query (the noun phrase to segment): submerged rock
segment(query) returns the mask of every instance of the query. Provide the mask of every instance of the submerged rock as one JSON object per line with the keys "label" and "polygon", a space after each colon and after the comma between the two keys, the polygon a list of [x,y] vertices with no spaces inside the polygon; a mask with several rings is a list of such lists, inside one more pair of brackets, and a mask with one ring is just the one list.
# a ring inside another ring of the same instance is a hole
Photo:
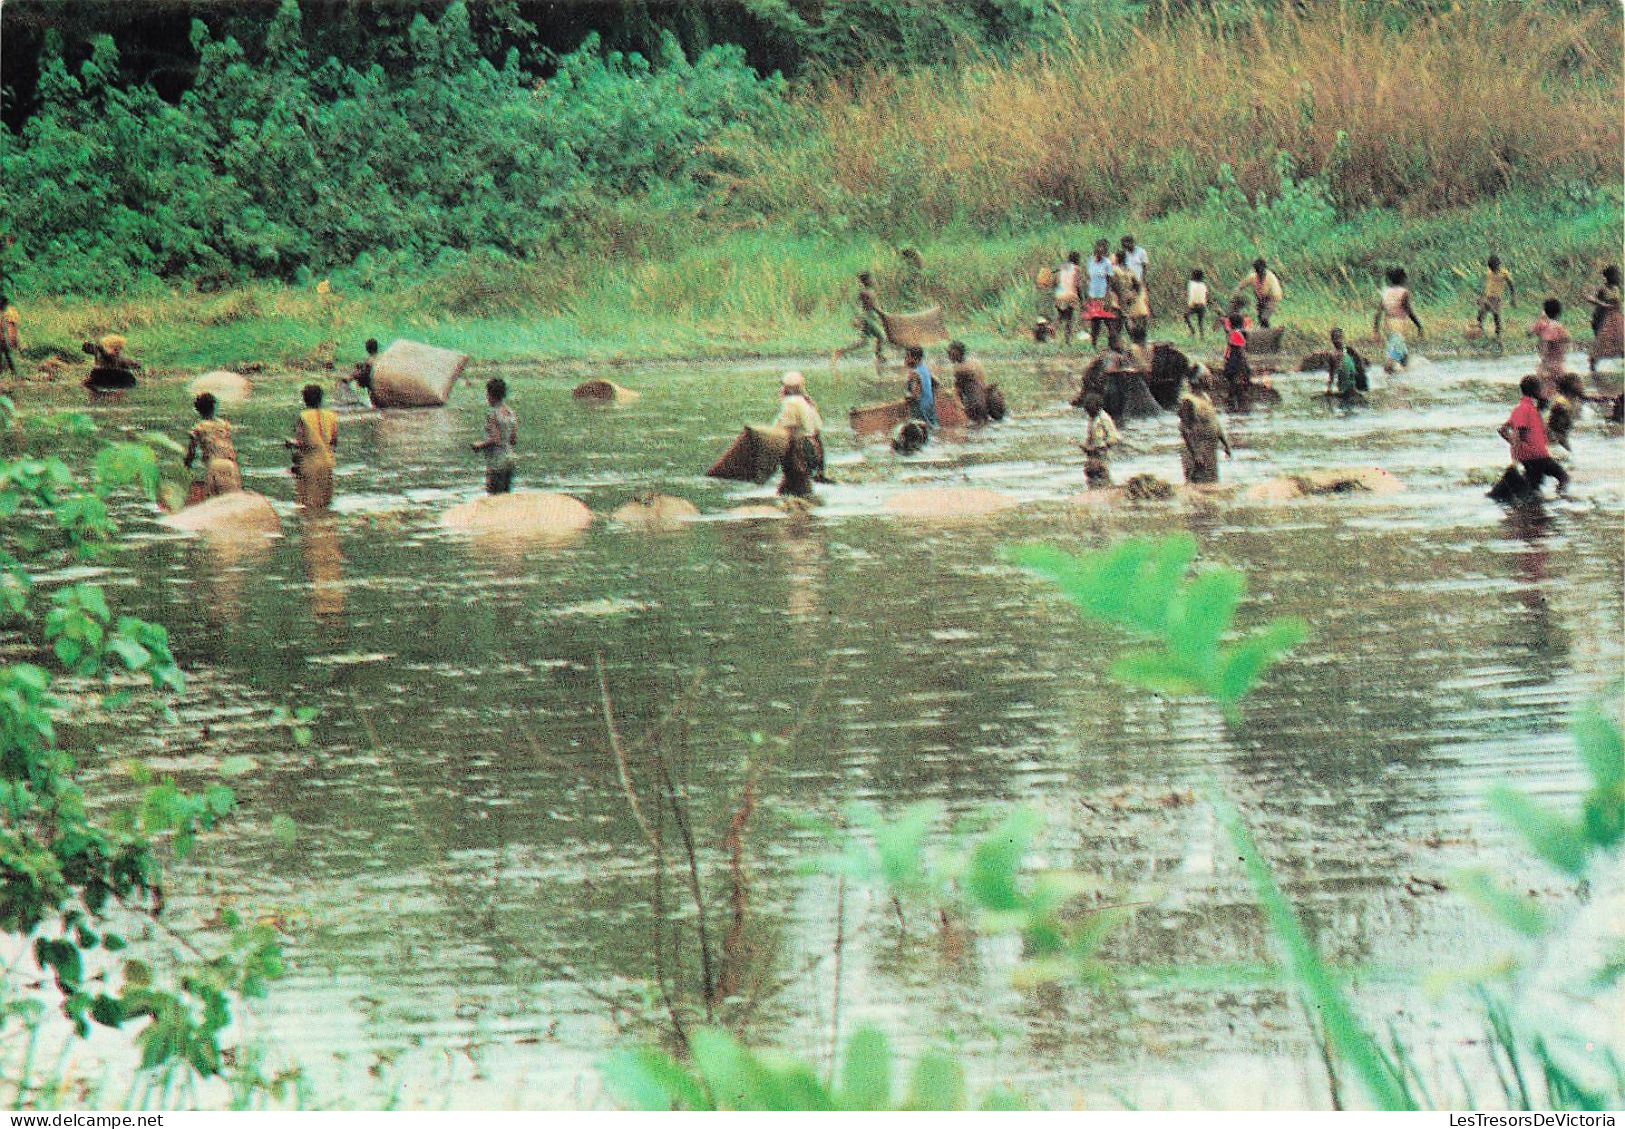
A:
{"label": "submerged rock", "polygon": [[453,507],[442,516],[440,523],[443,528],[481,535],[499,535],[506,538],[568,539],[581,533],[592,523],[593,514],[584,503],[568,495],[544,492],[520,492],[500,495],[487,495]]}
{"label": "submerged rock", "polygon": [[657,494],[646,493],[637,495],[630,501],[613,511],[610,518],[615,522],[632,527],[648,529],[667,529],[676,528],[699,516],[699,509],[685,498]]}
{"label": "submerged rock", "polygon": [[1378,494],[1390,494],[1405,490],[1404,483],[1378,466],[1316,470],[1280,476],[1249,488],[1244,496],[1251,500],[1264,501],[1282,501],[1309,496],[1360,492]]}
{"label": "submerged rock", "polygon": [[896,516],[920,519],[950,520],[982,517],[1014,508],[1020,504],[1015,498],[997,491],[983,488],[948,487],[912,490],[891,497],[884,502],[886,511]]}
{"label": "submerged rock", "polygon": [[263,495],[251,491],[237,490],[190,505],[161,519],[161,524],[170,529],[215,534],[257,534],[274,533],[280,530],[280,520],[273,506]]}

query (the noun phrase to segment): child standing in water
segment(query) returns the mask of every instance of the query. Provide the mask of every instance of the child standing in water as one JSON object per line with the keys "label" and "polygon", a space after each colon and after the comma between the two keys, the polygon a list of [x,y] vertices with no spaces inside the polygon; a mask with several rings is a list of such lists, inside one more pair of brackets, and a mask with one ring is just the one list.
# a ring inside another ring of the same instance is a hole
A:
{"label": "child standing in water", "polygon": [[1102,397],[1094,392],[1084,396],[1083,408],[1088,418],[1085,440],[1081,445],[1085,456],[1085,468],[1086,482],[1090,488],[1108,487],[1111,483],[1108,457],[1110,448],[1120,442],[1120,433],[1113,419],[1104,409]]}
{"label": "child standing in water", "polygon": [[[1205,272],[1201,269],[1192,270],[1187,286],[1187,307],[1184,317],[1186,329],[1200,340],[1205,334],[1205,320],[1209,299],[1208,287],[1205,278]],[[1193,317],[1195,321],[1194,329],[1192,325]]]}
{"label": "child standing in water", "polygon": [[506,404],[507,387],[503,379],[498,377],[487,380],[486,389],[488,408],[485,424],[485,438],[470,445],[474,451],[484,452],[486,459],[486,491],[490,495],[505,494],[511,491],[514,468],[514,449],[516,445],[517,419],[515,413]]}
{"label": "child standing in water", "polygon": [[1386,272],[1387,285],[1381,295],[1377,312],[1373,320],[1373,332],[1377,341],[1384,344],[1386,370],[1393,371],[1408,365],[1409,353],[1406,332],[1407,324],[1414,325],[1419,336],[1426,334],[1413,309],[1406,270],[1395,267]]}
{"label": "child standing in water", "polygon": [[318,384],[306,384],[302,391],[302,399],[305,406],[297,418],[294,437],[285,443],[293,453],[292,472],[295,478],[296,502],[309,511],[329,509],[334,491],[335,456],[338,439],[338,420],[336,412],[322,408],[323,390]]}
{"label": "child standing in water", "polygon": [[935,403],[935,381],[924,359],[924,350],[918,346],[909,346],[906,350],[907,380],[905,394],[910,418],[921,421],[929,428],[934,430],[939,426]]}
{"label": "child standing in water", "polygon": [[194,399],[194,407],[200,419],[189,432],[189,445],[182,464],[189,469],[199,463],[203,474],[191,485],[187,505],[223,494],[243,489],[231,425],[226,420],[216,418],[217,400],[213,394],[205,392]]}
{"label": "child standing in water", "polygon": [[1556,379],[1565,372],[1566,351],[1571,338],[1569,331],[1561,324],[1562,304],[1557,298],[1547,298],[1542,305],[1543,315],[1531,326],[1530,334],[1536,338],[1538,361],[1536,375],[1540,380],[1544,389],[1549,390],[1554,387]]}

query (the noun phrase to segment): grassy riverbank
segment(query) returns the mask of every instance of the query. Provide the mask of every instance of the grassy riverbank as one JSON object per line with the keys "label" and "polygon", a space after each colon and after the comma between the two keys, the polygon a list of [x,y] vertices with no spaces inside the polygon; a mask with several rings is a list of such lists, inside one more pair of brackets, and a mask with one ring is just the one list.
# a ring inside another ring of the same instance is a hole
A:
{"label": "grassy riverbank", "polygon": [[346,364],[367,336],[418,338],[467,351],[480,360],[605,363],[626,359],[821,355],[856,338],[848,325],[854,274],[865,267],[876,271],[884,300],[895,306],[941,302],[954,332],[988,353],[1017,353],[1039,349],[1022,334],[1045,304],[1034,274],[1069,249],[1131,228],[1150,249],[1157,336],[1187,340],[1178,318],[1189,268],[1203,265],[1218,289],[1232,286],[1255,253],[1267,255],[1286,281],[1283,321],[1294,330],[1294,347],[1320,340],[1333,324],[1366,325],[1383,266],[1408,265],[1433,349],[1465,348],[1484,256],[1497,251],[1515,274],[1521,301],[1509,318],[1509,345],[1521,349],[1523,328],[1545,295],[1563,298],[1578,336],[1584,336],[1587,294],[1620,238],[1622,198],[1612,189],[1556,201],[1511,193],[1484,205],[1413,219],[1377,209],[1308,230],[1278,229],[1278,240],[1265,234],[1272,216],[1254,207],[1187,211],[1155,219],[1127,218],[1103,225],[1053,225],[995,237],[950,229],[917,244],[926,270],[912,279],[896,248],[870,237],[791,235],[766,226],[709,229],[690,217],[646,215],[620,233],[639,254],[577,255],[534,264],[474,257],[408,287],[337,285],[329,292],[264,283],[215,294],[156,289],[119,298],[23,301],[24,346],[51,344],[71,349],[95,333],[125,332],[133,353],[154,369],[229,367],[260,361],[274,367],[322,366],[330,356]]}

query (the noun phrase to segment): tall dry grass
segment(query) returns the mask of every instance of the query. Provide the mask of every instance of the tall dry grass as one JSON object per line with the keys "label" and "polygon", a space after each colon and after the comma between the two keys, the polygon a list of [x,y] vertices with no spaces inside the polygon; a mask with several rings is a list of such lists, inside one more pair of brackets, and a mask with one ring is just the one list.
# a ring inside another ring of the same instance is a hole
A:
{"label": "tall dry grass", "polygon": [[1036,214],[1158,213],[1199,203],[1225,162],[1251,194],[1275,187],[1276,152],[1293,153],[1302,172],[1326,174],[1341,207],[1387,206],[1415,213],[1467,205],[1509,188],[1621,179],[1621,26],[1616,12],[1578,18],[1541,9],[1472,4],[1402,31],[1360,15],[1358,6],[1327,4],[1227,31],[1195,19],[1138,32],[1127,43],[1081,39],[1006,63],[984,62],[913,74],[878,72],[814,87],[798,102],[797,144],[766,137],[749,153],[749,197],[765,211],[817,213],[874,229],[929,229],[960,221],[984,226]]}

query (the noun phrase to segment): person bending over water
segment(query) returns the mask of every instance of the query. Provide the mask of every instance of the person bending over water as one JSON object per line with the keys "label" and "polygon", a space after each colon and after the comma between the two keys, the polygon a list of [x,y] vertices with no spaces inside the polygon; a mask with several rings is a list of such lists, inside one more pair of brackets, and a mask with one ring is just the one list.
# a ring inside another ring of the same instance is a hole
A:
{"label": "person bending over water", "polygon": [[1258,325],[1262,328],[1270,328],[1270,321],[1284,295],[1280,279],[1274,271],[1268,268],[1266,260],[1259,258],[1254,260],[1251,271],[1243,277],[1236,287],[1237,294],[1251,292],[1255,301]]}
{"label": "person bending over water", "polygon": [[338,418],[336,413],[322,408],[323,390],[318,384],[306,384],[302,390],[303,409],[297,417],[293,438],[284,442],[293,453],[291,472],[295,477],[295,501],[308,511],[325,510],[331,505],[334,492],[335,453],[338,442]]}
{"label": "person bending over water", "polygon": [[486,388],[488,408],[485,424],[485,438],[472,444],[472,450],[485,453],[486,462],[485,480],[487,493],[493,495],[511,492],[515,461],[514,453],[517,437],[517,417],[506,402],[507,388],[505,381],[498,376],[487,381]]}
{"label": "person bending over water", "polygon": [[1334,328],[1330,335],[1331,349],[1328,362],[1328,380],[1326,395],[1335,394],[1345,399],[1355,398],[1369,389],[1366,362],[1352,347],[1346,344],[1344,333],[1341,328]]}
{"label": "person bending over water", "polygon": [[378,340],[369,338],[365,343],[365,358],[355,365],[349,376],[340,378],[337,388],[340,402],[347,400],[355,402],[358,398],[351,387],[359,388],[371,404],[372,398],[373,372],[379,350]]}
{"label": "person bending over water", "polygon": [[182,464],[190,470],[197,463],[202,474],[194,482],[189,493],[187,505],[241,489],[242,485],[233,436],[233,429],[227,420],[216,418],[217,400],[213,394],[205,392],[194,399],[194,407],[200,419],[189,432],[189,445]]}
{"label": "person bending over water", "polygon": [[1572,429],[1580,414],[1585,397],[1584,389],[1579,376],[1573,373],[1565,373],[1556,378],[1556,390],[1548,409],[1546,425],[1549,444],[1562,447],[1566,455],[1572,456]]}

